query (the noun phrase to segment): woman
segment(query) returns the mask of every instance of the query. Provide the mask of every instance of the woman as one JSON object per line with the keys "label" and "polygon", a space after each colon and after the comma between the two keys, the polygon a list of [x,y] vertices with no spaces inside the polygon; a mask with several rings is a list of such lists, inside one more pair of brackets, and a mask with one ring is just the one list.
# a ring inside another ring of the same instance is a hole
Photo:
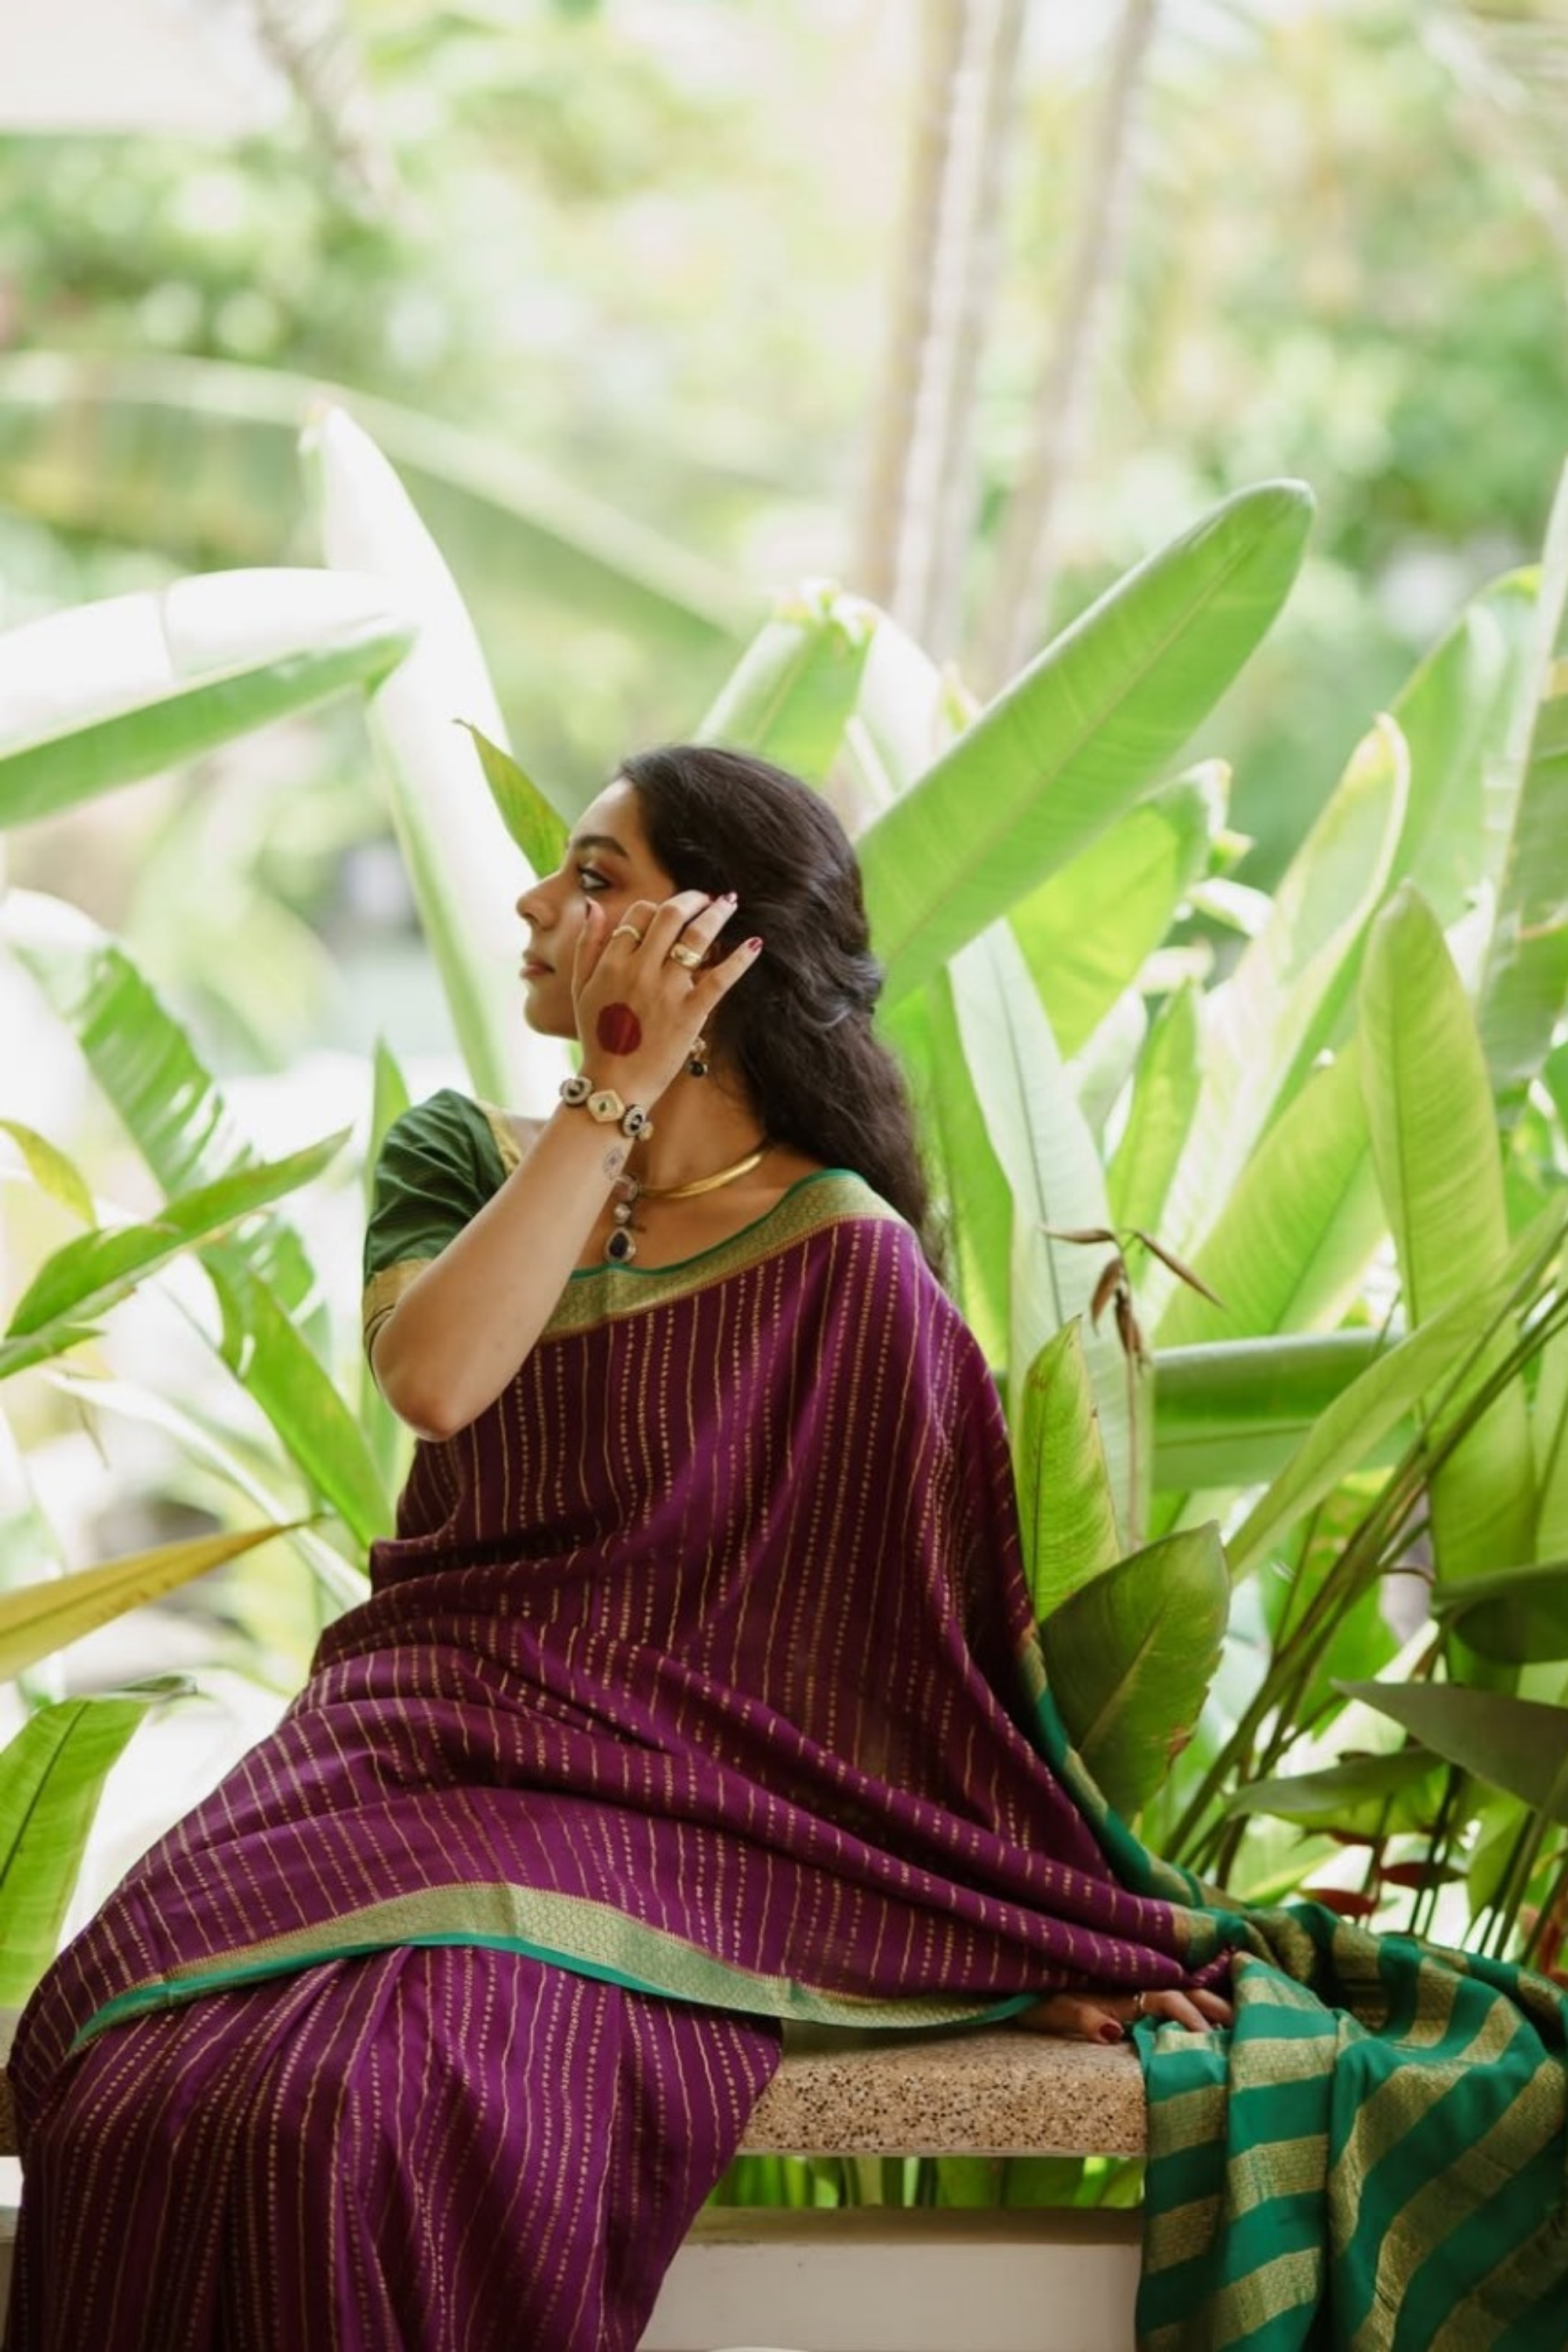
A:
{"label": "woman", "polygon": [[[367,1601],[332,1627],[284,1725],[131,1875],[29,2005],[14,2063],[29,2168],[11,2352],[427,2347],[630,2352],[689,2217],[731,2154],[790,2018],[906,2025],[1020,2013],[1043,2028],[1120,2037],[1137,2017],[1154,2102],[1153,2210],[1142,2329],[1150,2347],[1243,2341],[1250,2314],[1283,2302],[1315,2345],[1320,2305],[1373,2344],[1395,2265],[1361,2277],[1359,2218],[1326,2220],[1358,2134],[1305,2099],[1310,2049],[1331,2097],[1342,2028],[1294,1981],[1354,1979],[1361,1945],[1323,1944],[1310,1908],[1262,1924],[1205,1908],[1109,1818],[1063,1744],[1046,1695],[1020,1571],[1005,1433],[984,1363],[930,1271],[925,1196],[898,1077],[869,1026],[877,986],[852,855],[825,806],[794,779],[733,752],[685,748],[635,758],[582,819],[563,869],[523,894],[528,1019],[583,1045],[583,1075],[537,1128],[447,1095],[408,1115],[386,1141],[367,1247],[366,1328],[377,1381],[422,1440]],[[1562,2014],[1523,1979],[1475,1986],[1447,1972],[1456,2015],[1470,1997],[1540,2024],[1536,2135],[1500,2231],[1485,2180],[1459,2198],[1484,2259],[1444,2274],[1448,2313],[1505,2257],[1535,2267],[1510,2307],[1514,2352],[1562,2343],[1527,2329],[1553,2280],[1550,2053]],[[1294,2154],[1270,2183],[1251,2076],[1272,2053]],[[1244,1944],[1228,2101],[1224,1981]]]}

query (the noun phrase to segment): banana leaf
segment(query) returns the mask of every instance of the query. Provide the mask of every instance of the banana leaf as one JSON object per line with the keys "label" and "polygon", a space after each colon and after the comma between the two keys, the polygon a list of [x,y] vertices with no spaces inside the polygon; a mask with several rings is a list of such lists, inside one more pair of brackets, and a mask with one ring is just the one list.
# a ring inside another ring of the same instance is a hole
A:
{"label": "banana leaf", "polygon": [[1533,694],[1521,713],[1519,732],[1493,787],[1498,799],[1514,782],[1510,828],[1478,1008],[1480,1034],[1502,1126],[1517,1122],[1568,998],[1568,927],[1563,913],[1568,896],[1568,826],[1563,819],[1568,780],[1568,661],[1560,656],[1568,598],[1568,474],[1566,467],[1560,480],[1543,553],[1531,665]]}
{"label": "banana leaf", "polygon": [[707,653],[736,637],[734,584],[726,573],[529,460],[513,446],[356,389],[351,394],[284,371],[181,356],[152,358],[33,352],[0,358],[0,499],[11,509],[58,527],[166,551],[175,561],[276,563],[293,541],[300,507],[299,433],[323,400],[349,402],[363,426],[410,480],[456,567],[512,601],[520,579],[537,579],[552,605],[575,604],[600,625],[658,637],[663,645]]}
{"label": "banana leaf", "polygon": [[230,1227],[318,1175],[347,1141],[347,1129],[281,1160],[250,1167],[164,1203],[155,1220],[107,1230],[97,1229],[67,1244],[46,1261],[15,1307],[0,1352],[0,1379],[77,1344],[87,1325],[127,1296],[146,1277],[183,1253],[226,1232]]}
{"label": "banana leaf", "polygon": [[862,669],[855,709],[846,727],[841,766],[849,778],[851,808],[844,814],[847,831],[858,841],[877,814],[914,784],[946,751],[974,718],[977,707],[951,668],[943,669],[889,614],[879,614]]}
{"label": "banana leaf", "polygon": [[247,1550],[293,1531],[284,1523],[223,1532],[162,1546],[0,1594],[0,1680],[5,1680],[130,1610],[146,1604]]}
{"label": "banana leaf", "polygon": [[915,1114],[928,1169],[945,1217],[948,1246],[961,1308],[994,1372],[1003,1377],[1010,1359],[1013,1196],[990,1140],[954,1013],[950,977],[944,973],[915,997],[906,999],[881,1032],[900,1060]]}
{"label": "banana leaf", "polygon": [[1147,958],[1164,940],[1179,906],[1207,866],[1214,837],[1223,824],[1227,770],[1211,761],[1133,808],[1020,901],[1009,917],[1064,1057],[1075,1056],[1125,991],[1133,985]]}
{"label": "banana leaf", "polygon": [[[1534,698],[1529,651],[1537,600],[1531,574],[1514,572],[1483,590],[1413,674],[1392,705],[1390,716],[1405,746],[1407,786],[1399,836],[1389,865],[1390,877],[1413,883],[1431,903],[1445,926],[1458,923],[1473,908],[1478,882],[1496,860],[1488,828],[1500,821],[1494,781],[1505,766],[1508,740],[1522,700]],[[1363,930],[1352,941],[1300,1041],[1285,1095],[1291,1099],[1321,1053],[1342,1044],[1352,1025],[1367,933]]]}
{"label": "banana leaf", "polygon": [[221,1308],[220,1353],[239,1384],[264,1401],[270,1428],[315,1495],[342,1518],[356,1543],[366,1547],[391,1530],[395,1514],[392,1494],[354,1413],[317,1357],[297,1344],[289,1321],[275,1295],[237,1258],[226,1264],[207,1263],[205,1268]]}
{"label": "banana leaf", "polygon": [[[1386,1349],[1376,1331],[1363,1329],[1220,1341],[1155,1351],[1155,1486],[1163,1496],[1262,1486],[1280,1473],[1325,1412]],[[1407,1415],[1395,1418],[1368,1446],[1367,1465],[1392,1462],[1415,1432]]]}
{"label": "banana leaf", "polygon": [[279,569],[212,573],[50,615],[0,636],[0,826],[38,819],[187,761],[351,686],[374,683],[393,670],[413,642],[410,618],[392,608],[383,582],[344,572]]}
{"label": "banana leaf", "polygon": [[[93,1075],[161,1188],[172,1195],[256,1166],[259,1155],[241,1129],[220,1087],[184,1029],[149,986],[125,948],[79,909],[44,894],[12,889],[0,901],[0,940],[13,953],[75,1036]],[[320,1281],[297,1232],[281,1218],[272,1218],[235,1248],[273,1288],[306,1335],[318,1335]]]}
{"label": "banana leaf", "polygon": [[1046,1619],[1086,1582],[1113,1565],[1119,1555],[1115,1507],[1083,1344],[1081,1321],[1074,1318],[1048,1340],[1030,1365],[1025,1381],[1016,1442],[1018,1498],[1026,1580],[1037,1618]]}
{"label": "banana leaf", "polygon": [[1395,1426],[1489,1339],[1524,1283],[1538,1277],[1562,1242],[1563,1213],[1554,1206],[1517,1240],[1503,1268],[1488,1282],[1477,1284],[1382,1354],[1322,1412],[1302,1445],[1226,1541],[1232,1571],[1238,1578],[1257,1568],[1290,1528],[1365,1460]]}
{"label": "banana leaf", "polygon": [[[1268,925],[1247,948],[1228,979],[1210,992],[1205,1004],[1203,1087],[1185,1145],[1168,1192],[1161,1237],[1191,1263],[1226,1212],[1233,1188],[1265,1131],[1284,1107],[1301,1044],[1382,897],[1405,805],[1406,765],[1403,739],[1386,718],[1363,740],[1280,882]],[[1155,1277],[1150,1287],[1150,1318],[1158,1330],[1172,1284]]]}
{"label": "banana leaf", "polygon": [[889,1003],[928,981],[940,966],[1142,800],[1241,667],[1276,616],[1301,561],[1311,503],[1302,485],[1275,482],[1238,493],[1108,592],[1021,675],[909,791],[871,824],[858,843],[874,944],[887,969]]}
{"label": "banana leaf", "polygon": [[[1508,1255],[1509,1235],[1491,1088],[1474,1019],[1436,918],[1409,886],[1401,887],[1372,929],[1362,981],[1362,1068],[1369,1126],[1384,1206],[1395,1241],[1407,1314],[1412,1323],[1422,1322],[1499,1269]],[[1535,1520],[1533,1461],[1523,1382],[1516,1380],[1497,1398],[1433,1477],[1431,1495],[1432,1534],[1438,1578],[1462,1578],[1529,1557]],[[1481,1380],[1507,1350],[1508,1332],[1501,1332],[1476,1370]]]}
{"label": "banana leaf", "polygon": [[1263,1135],[1234,1184],[1222,1216],[1190,1258],[1193,1269],[1223,1304],[1218,1307],[1184,1286],[1175,1286],[1154,1329],[1160,1350],[1293,1332],[1332,1329],[1357,1297],[1367,1266],[1386,1233],[1361,1077],[1361,1043],[1353,1038],[1329,1065],[1315,1070]]}
{"label": "banana leaf", "polygon": [[451,721],[462,719],[505,751],[506,730],[474,628],[447,566],[385,457],[343,410],[327,409],[317,418],[307,446],[329,562],[369,568],[390,582],[420,628],[414,652],[371,701],[370,722],[388,785],[395,825],[468,1074],[478,1095],[519,1108],[548,1099],[563,1070],[560,1048],[527,1032],[514,994],[521,930],[512,902],[534,877],[509,834],[485,784],[473,746]]}
{"label": "banana leaf", "polygon": [[817,784],[825,782],[839,752],[846,727],[856,709],[871,642],[882,620],[875,607],[829,583],[810,583],[778,598],[769,617],[694,733],[693,740],[741,747]]}
{"label": "banana leaf", "polygon": [[1136,1068],[1127,1119],[1107,1169],[1107,1192],[1112,1223],[1120,1231],[1133,1227],[1159,1233],[1169,1185],[1194,1115],[1201,1084],[1200,997],[1196,983],[1188,982],[1173,991],[1155,1017]]}
{"label": "banana leaf", "polygon": [[1043,1623],[1041,1635],[1048,1675],[1070,1739],[1112,1808],[1130,1820],[1163,1784],[1174,1759],[1190,1739],[1219,1660],[1227,1615],[1231,1582],[1215,1525],[1212,1523],[1172,1535],[1124,1559],[1087,1583]]}
{"label": "banana leaf", "polygon": [[[955,955],[948,974],[962,1046],[990,1142],[1013,1197],[1009,1351],[1011,1419],[1017,1424],[1026,1371],[1048,1339],[1075,1317],[1089,1317],[1107,1251],[1051,1237],[1053,1232],[1104,1228],[1109,1215],[1099,1155],[1072,1092],[1021,952],[1005,925],[999,925]],[[1128,1364],[1109,1318],[1098,1331],[1089,1321],[1083,1339],[1125,1549],[1147,1519],[1149,1412],[1147,1378]]]}
{"label": "banana leaf", "polygon": [[18,2009],[54,1957],[106,1778],[150,1709],[188,1691],[193,1686],[172,1677],[135,1689],[60,1701],[37,1710],[0,1753],[0,2009]]}
{"label": "banana leaf", "polygon": [[1507,780],[1511,739],[1540,697],[1541,680],[1533,644],[1538,632],[1542,584],[1533,572],[1507,574],[1480,593],[1415,671],[1391,707],[1410,751],[1410,782],[1405,825],[1394,869],[1428,899],[1445,928],[1459,919],[1472,904],[1479,878],[1497,873],[1518,779]]}

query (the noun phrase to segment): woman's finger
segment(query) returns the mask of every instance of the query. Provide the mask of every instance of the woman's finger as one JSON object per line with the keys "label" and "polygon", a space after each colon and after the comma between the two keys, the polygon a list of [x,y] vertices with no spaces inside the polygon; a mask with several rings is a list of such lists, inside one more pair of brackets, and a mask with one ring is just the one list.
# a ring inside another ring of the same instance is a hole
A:
{"label": "woman's finger", "polygon": [[708,966],[694,975],[690,1008],[700,1025],[706,1023],[729,990],[754,966],[766,943],[758,936],[742,942],[717,963]]}
{"label": "woman's finger", "polygon": [[1124,2025],[1104,2000],[1079,1994],[1062,1992],[1047,1997],[1021,2014],[1018,2022],[1029,2030],[1055,2035],[1109,2043],[1124,2039]]}
{"label": "woman's finger", "polygon": [[670,949],[679,942],[683,933],[694,919],[711,908],[714,902],[707,892],[690,890],[679,892],[651,910],[650,918],[644,924],[640,908],[637,914],[637,920],[645,932],[644,951],[650,966],[662,965],[668,959]]}

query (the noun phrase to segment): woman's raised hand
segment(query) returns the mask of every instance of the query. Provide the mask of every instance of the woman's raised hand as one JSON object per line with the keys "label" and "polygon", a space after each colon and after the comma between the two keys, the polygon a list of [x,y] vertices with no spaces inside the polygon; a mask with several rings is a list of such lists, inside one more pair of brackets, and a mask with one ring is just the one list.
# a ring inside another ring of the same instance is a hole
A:
{"label": "woman's raised hand", "polygon": [[602,907],[593,902],[577,944],[573,971],[574,1004],[585,1071],[601,1086],[613,1088],[626,1100],[649,1108],[673,1080],[724,995],[753,966],[763,942],[753,937],[715,962],[709,960],[719,935],[734,912],[735,899],[688,889],[659,904],[642,899],[624,908],[612,926]]}

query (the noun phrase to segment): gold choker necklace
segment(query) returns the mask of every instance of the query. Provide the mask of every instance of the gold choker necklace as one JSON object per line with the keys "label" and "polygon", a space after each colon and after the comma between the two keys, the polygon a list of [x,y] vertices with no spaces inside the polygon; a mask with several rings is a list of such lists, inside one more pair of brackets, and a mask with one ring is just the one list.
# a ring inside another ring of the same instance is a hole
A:
{"label": "gold choker necklace", "polygon": [[626,1175],[616,1181],[613,1213],[616,1226],[606,1241],[605,1255],[608,1263],[624,1265],[632,1261],[637,1254],[633,1219],[634,1205],[641,1199],[662,1202],[694,1198],[716,1191],[753,1171],[762,1161],[771,1147],[765,1137],[754,1149],[738,1161],[710,1175],[675,1185],[655,1187]]}

